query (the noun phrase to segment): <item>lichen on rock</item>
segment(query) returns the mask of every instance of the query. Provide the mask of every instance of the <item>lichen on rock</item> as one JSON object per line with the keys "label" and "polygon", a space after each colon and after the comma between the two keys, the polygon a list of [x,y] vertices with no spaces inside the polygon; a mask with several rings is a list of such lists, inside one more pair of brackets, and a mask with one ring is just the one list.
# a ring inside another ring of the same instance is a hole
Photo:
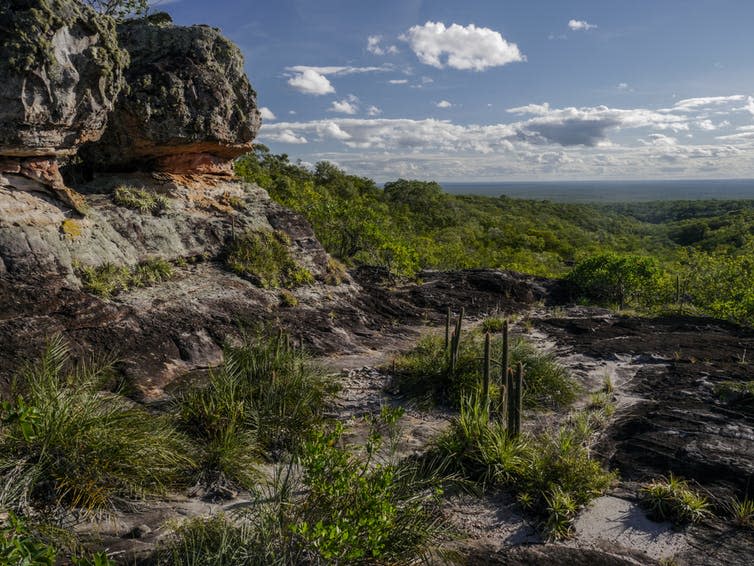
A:
{"label": "lichen on rock", "polygon": [[121,93],[102,139],[82,148],[82,156],[89,166],[101,170],[124,170],[136,168],[186,173],[230,174],[230,160],[248,151],[260,125],[260,117],[256,105],[256,95],[245,75],[241,51],[216,29],[202,25],[186,27],[174,26],[167,14],[157,14],[146,18],[124,22],[118,26],[119,42],[130,54],[131,63],[125,74],[129,89]]}

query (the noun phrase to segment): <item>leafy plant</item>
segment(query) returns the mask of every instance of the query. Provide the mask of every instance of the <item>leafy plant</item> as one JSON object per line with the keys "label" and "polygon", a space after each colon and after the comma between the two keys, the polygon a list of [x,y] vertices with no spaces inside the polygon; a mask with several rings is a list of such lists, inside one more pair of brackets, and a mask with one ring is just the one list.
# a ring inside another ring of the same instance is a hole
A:
{"label": "leafy plant", "polygon": [[641,491],[642,501],[653,516],[661,520],[668,520],[678,523],[697,523],[707,517],[710,513],[708,500],[704,496],[699,494],[689,486],[687,481],[670,474],[667,478],[660,478],[642,486]]}
{"label": "leafy plant", "polygon": [[17,377],[16,399],[2,404],[0,436],[0,505],[19,510],[38,508],[74,508],[89,514],[108,510],[126,500],[162,492],[168,487],[178,484],[193,464],[188,454],[187,441],[163,418],[151,416],[120,395],[102,391],[101,386],[112,377],[112,363],[106,361],[71,364],[67,345],[59,336],[50,340],[40,359],[24,368]]}
{"label": "leafy plant", "polygon": [[730,512],[736,524],[744,528],[754,529],[754,501],[746,496],[744,499],[732,498],[729,503]]}
{"label": "leafy plant", "polygon": [[389,411],[374,425],[366,449],[366,458],[341,446],[343,429],[340,423],[330,430],[317,432],[303,447],[299,468],[292,462],[280,468],[269,488],[262,490],[253,504],[232,515],[192,520],[180,526],[159,552],[158,564],[191,565],[259,564],[372,564],[377,563],[410,564],[437,552],[444,529],[438,504],[437,479],[423,479],[413,465],[374,461],[383,441],[378,429],[390,425],[391,417]]}

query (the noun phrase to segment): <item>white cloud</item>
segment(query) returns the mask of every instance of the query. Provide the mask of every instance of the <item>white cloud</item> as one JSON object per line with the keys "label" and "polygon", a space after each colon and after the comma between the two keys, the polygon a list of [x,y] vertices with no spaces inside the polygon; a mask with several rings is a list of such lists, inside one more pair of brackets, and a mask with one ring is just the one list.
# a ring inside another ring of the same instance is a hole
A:
{"label": "white cloud", "polygon": [[311,69],[306,69],[290,78],[287,83],[295,89],[306,94],[311,94],[316,96],[334,93],[335,89],[325,75],[319,73]]}
{"label": "white cloud", "polygon": [[406,41],[422,63],[439,68],[449,67],[453,69],[482,71],[492,67],[525,60],[517,45],[506,41],[500,33],[489,28],[477,27],[473,24],[464,26],[454,23],[447,27],[441,22],[428,21],[422,26],[413,26],[400,38]]}
{"label": "white cloud", "polygon": [[358,113],[358,98],[353,95],[349,95],[347,98],[339,101],[333,101],[329,110],[329,111],[351,115]]}
{"label": "white cloud", "polygon": [[383,36],[377,35],[367,37],[367,51],[375,55],[382,56],[388,54],[393,55],[399,52],[397,46],[391,45],[384,47],[381,45],[382,37]]}
{"label": "white cloud", "polygon": [[453,105],[452,103],[446,100],[442,100],[436,104],[436,107],[440,108],[445,109],[452,107]]}
{"label": "white cloud", "polygon": [[754,97],[750,96],[748,96],[746,106],[743,108],[747,111],[753,116],[754,116]]}
{"label": "white cloud", "polygon": [[367,114],[370,116],[376,116],[382,113],[382,110],[376,106],[372,105],[367,110]]}
{"label": "white cloud", "polygon": [[620,90],[624,91],[629,90],[629,86],[628,83],[624,82],[620,82],[617,86],[617,89]]}
{"label": "white cloud", "polygon": [[291,144],[305,144],[309,142],[305,137],[296,135],[292,129],[280,129],[272,132],[267,136],[270,141]]}
{"label": "white cloud", "polygon": [[547,114],[550,110],[549,103],[546,102],[540,105],[538,104],[531,104],[519,107],[507,109],[507,112],[511,113],[520,114],[529,114],[540,115]]}
{"label": "white cloud", "polygon": [[407,84],[409,81],[406,79],[392,79],[388,81],[391,84],[397,85],[402,84]]}
{"label": "white cloud", "polygon": [[276,118],[275,114],[268,108],[266,107],[261,107],[259,110],[262,119],[265,120],[275,120]]}
{"label": "white cloud", "polygon": [[[433,179],[479,180],[549,178],[553,179],[686,177],[697,178],[725,175],[729,177],[754,177],[754,126],[742,103],[749,99],[722,97],[726,104],[699,98],[671,109],[615,108],[605,106],[553,108],[546,102],[508,109],[510,122],[481,125],[455,123],[450,120],[341,117],[327,120],[263,124],[259,138],[261,142],[310,143],[300,156],[314,162],[324,159],[338,162],[348,170],[385,180],[400,176]],[[714,138],[712,128],[717,131],[727,128],[730,134]]]}
{"label": "white cloud", "polygon": [[742,95],[733,95],[731,96],[700,97],[684,99],[677,102],[673,105],[673,110],[677,111],[686,112],[694,111],[703,107],[724,105],[733,102],[741,101],[746,98]]}
{"label": "white cloud", "polygon": [[321,95],[334,93],[335,89],[327,77],[328,75],[337,76],[341,76],[359,73],[380,72],[393,70],[393,66],[387,65],[376,67],[329,66],[299,66],[286,67],[286,71],[294,73],[287,81],[289,85],[303,93],[315,95]]}
{"label": "white cloud", "polygon": [[568,27],[574,31],[587,31],[591,29],[596,29],[598,26],[589,23],[583,20],[579,20],[571,19],[568,23]]}

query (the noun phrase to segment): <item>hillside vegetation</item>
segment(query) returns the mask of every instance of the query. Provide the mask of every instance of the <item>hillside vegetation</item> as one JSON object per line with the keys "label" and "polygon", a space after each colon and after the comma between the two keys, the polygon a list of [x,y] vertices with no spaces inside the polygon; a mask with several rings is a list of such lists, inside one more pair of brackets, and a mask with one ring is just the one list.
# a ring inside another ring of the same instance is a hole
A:
{"label": "hillside vegetation", "polygon": [[421,269],[502,268],[543,276],[565,278],[574,299],[616,306],[682,310],[750,323],[754,320],[754,293],[749,284],[754,273],[754,201],[675,201],[605,205],[566,204],[510,198],[447,194],[438,183],[398,179],[379,188],[373,180],[348,174],[329,162],[318,162],[312,170],[258,144],[256,151],[237,160],[236,171],[241,177],[265,188],[276,201],[305,215],[328,252],[349,265],[382,265],[398,275],[415,276]]}

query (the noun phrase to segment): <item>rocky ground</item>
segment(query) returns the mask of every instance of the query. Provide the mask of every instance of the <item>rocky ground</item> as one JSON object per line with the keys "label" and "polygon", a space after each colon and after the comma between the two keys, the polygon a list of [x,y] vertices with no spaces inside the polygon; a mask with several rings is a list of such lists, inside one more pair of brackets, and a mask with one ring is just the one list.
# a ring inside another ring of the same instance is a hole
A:
{"label": "rocky ground", "polygon": [[[749,564],[754,556],[754,533],[733,527],[731,520],[716,518],[683,529],[651,520],[637,500],[640,483],[673,472],[693,481],[717,503],[736,493],[740,496],[748,489],[752,462],[752,409],[735,401],[724,403],[714,393],[714,383],[724,379],[748,379],[751,375],[740,354],[754,342],[754,332],[716,321],[682,316],[656,318],[622,317],[600,309],[538,307],[520,317],[513,331],[554,352],[586,390],[597,389],[608,375],[614,384],[617,411],[595,445],[595,456],[620,473],[621,481],[606,495],[595,500],[576,520],[573,539],[559,543],[545,543],[536,525],[522,512],[511,495],[501,492],[482,495],[456,494],[449,496],[443,512],[462,537],[451,545],[466,564],[667,564],[690,565]],[[402,328],[403,338],[394,338],[387,348],[323,357],[342,387],[332,415],[347,424],[349,443],[361,444],[367,428],[364,417],[378,413],[383,404],[407,408],[400,425],[403,432],[397,453],[404,457],[421,451],[448,425],[453,413],[443,410],[421,411],[390,391],[390,359],[422,333],[439,331],[433,323]],[[168,531],[169,521],[231,509],[249,500],[242,495],[223,503],[207,503],[193,496],[155,503],[139,512],[119,517],[101,535],[110,549],[133,555],[147,552]],[[528,427],[552,426],[566,416],[527,414]]]}

